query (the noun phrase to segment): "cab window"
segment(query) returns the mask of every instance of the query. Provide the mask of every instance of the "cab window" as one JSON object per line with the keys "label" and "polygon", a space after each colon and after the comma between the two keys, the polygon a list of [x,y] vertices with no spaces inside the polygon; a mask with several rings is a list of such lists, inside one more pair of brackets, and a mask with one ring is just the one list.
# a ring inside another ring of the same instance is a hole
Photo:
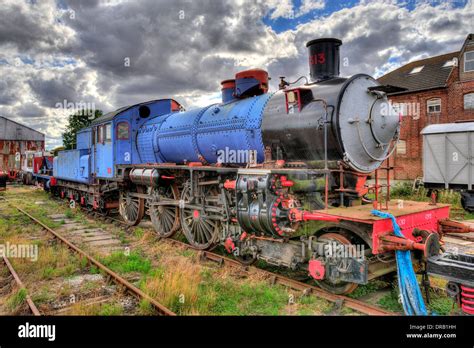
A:
{"label": "cab window", "polygon": [[102,127],[100,126],[98,126],[96,132],[96,143],[99,144],[102,142],[102,134],[101,136],[102,131]]}
{"label": "cab window", "polygon": [[103,125],[104,133],[104,139],[106,142],[110,142],[112,139],[112,128],[111,123],[107,123],[104,127]]}
{"label": "cab window", "polygon": [[129,138],[129,126],[128,122],[119,122],[116,127],[117,127],[117,139],[120,140],[128,140]]}

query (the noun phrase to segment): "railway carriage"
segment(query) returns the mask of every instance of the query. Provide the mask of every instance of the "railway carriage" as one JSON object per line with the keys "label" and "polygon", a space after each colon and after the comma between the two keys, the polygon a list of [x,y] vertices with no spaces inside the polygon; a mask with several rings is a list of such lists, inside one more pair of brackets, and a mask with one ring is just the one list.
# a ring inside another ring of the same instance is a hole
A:
{"label": "railway carriage", "polygon": [[[394,86],[381,86],[370,76],[361,74],[346,78],[339,77],[339,46],[343,43],[336,39],[319,39],[308,42],[311,81],[301,85],[287,82],[282,76],[278,92],[268,92],[268,72],[258,69],[239,72],[234,79],[222,81],[222,102],[186,112],[174,99],[156,100],[123,108],[99,118],[77,135],[77,149],[60,152],[54,163],[54,174],[49,183],[54,193],[76,201],[81,205],[107,212],[117,207],[126,224],[137,225],[146,215],[150,218],[159,237],[168,238],[181,230],[191,245],[198,249],[210,249],[220,244],[246,265],[258,259],[277,266],[305,272],[323,288],[338,294],[348,293],[370,280],[396,271],[394,250],[413,250],[420,261],[439,253],[443,228],[453,230],[460,227],[454,223],[444,226],[450,214],[448,205],[408,202],[401,206],[382,199],[380,183],[368,186],[365,180],[375,171],[377,180],[380,167],[391,155],[398,139],[400,119],[387,102],[386,92],[393,90]],[[405,238],[397,237],[390,219],[375,216],[370,212],[374,207],[384,209],[393,214]],[[345,257],[334,256],[341,249]]]}
{"label": "railway carriage", "polygon": [[434,193],[440,189],[450,189],[460,192],[461,198],[461,205],[467,211],[474,212],[474,192],[473,185],[474,179],[472,158],[473,146],[474,122],[470,122],[465,122],[442,124],[436,124],[430,125],[424,128],[421,133],[423,137],[423,183],[429,194]]}

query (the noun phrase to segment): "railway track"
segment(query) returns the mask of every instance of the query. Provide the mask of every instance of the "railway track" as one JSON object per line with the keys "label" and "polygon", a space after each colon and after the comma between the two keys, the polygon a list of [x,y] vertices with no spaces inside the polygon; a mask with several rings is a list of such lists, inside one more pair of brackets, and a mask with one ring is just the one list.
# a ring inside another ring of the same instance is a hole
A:
{"label": "railway track", "polygon": [[[184,248],[197,251],[200,255],[201,259],[209,260],[232,267],[236,267],[247,272],[254,271],[264,275],[270,279],[273,285],[278,284],[289,287],[294,290],[299,291],[306,295],[312,295],[351,309],[363,314],[369,315],[388,316],[397,314],[381,308],[347,296],[333,294],[313,285],[309,284],[286,277],[277,273],[272,272],[253,266],[244,265],[236,260],[219,254],[214,252],[208,251],[197,250],[188,244],[175,239],[161,239],[161,241],[174,244]],[[88,215],[95,218],[99,217],[108,222],[114,222],[122,226],[127,230],[132,230],[137,227],[127,225],[123,220],[95,212],[91,213],[90,211],[83,209]]]}
{"label": "railway track", "polygon": [[[13,279],[14,279],[17,286],[19,290],[23,289],[27,292],[26,288],[12,265],[9,260],[4,254],[2,257],[3,262],[8,270]],[[40,312],[31,298],[28,293],[26,293],[25,300],[32,315],[36,316],[40,316],[41,314]]]}
{"label": "railway track", "polygon": [[[107,267],[99,261],[75,245],[67,239],[65,237],[49,227],[23,209],[9,202],[10,205],[29,218],[35,223],[51,234],[55,238],[67,246],[71,250],[76,253],[82,258],[86,259],[89,265],[94,266],[106,274],[108,278],[118,286],[139,299],[146,300],[155,310],[159,315],[168,316],[175,316],[176,314],[172,311],[142,291],[134,285]],[[31,299],[27,300],[28,304],[32,303]],[[10,263],[7,263],[11,267],[10,271],[13,269]],[[19,281],[17,274],[15,280]],[[24,286],[20,285],[18,286],[22,287]]]}
{"label": "railway track", "polygon": [[456,239],[470,242],[474,242],[474,236],[470,234],[451,234],[449,233],[445,236]]}
{"label": "railway track", "polygon": [[[188,244],[175,239],[161,239],[160,242],[172,243],[186,249],[193,250],[199,253],[201,259],[216,262],[223,265],[238,268],[247,272],[254,271],[266,276],[270,281],[273,286],[279,284],[301,292],[305,295],[312,295],[336,304],[340,307],[344,306],[360,313],[368,315],[384,316],[397,315],[395,313],[350,297],[342,295],[337,295],[326,291],[316,286],[280,275],[276,273],[253,266],[244,265],[236,260],[214,252],[197,250]],[[93,264],[108,274],[119,285],[127,287],[126,282],[132,287],[131,292],[137,296],[141,297],[140,293],[146,296],[143,292],[98,261],[90,256],[59,234],[32,216],[22,209],[12,204],[15,208],[41,226],[72,249],[87,258]],[[100,218],[105,222],[117,224],[129,232],[137,227],[130,226],[120,219],[112,216],[103,214],[96,211],[90,211],[81,207],[82,211],[92,218]],[[150,303],[156,308],[159,313],[164,306],[150,298]],[[64,203],[65,201],[57,199],[58,202]],[[176,315],[172,313],[163,315]]]}

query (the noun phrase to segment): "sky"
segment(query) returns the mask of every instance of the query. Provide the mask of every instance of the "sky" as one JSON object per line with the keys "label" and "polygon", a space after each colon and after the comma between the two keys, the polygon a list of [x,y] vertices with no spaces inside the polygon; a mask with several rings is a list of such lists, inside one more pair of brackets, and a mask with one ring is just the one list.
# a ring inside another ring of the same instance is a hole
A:
{"label": "sky", "polygon": [[111,111],[120,107],[158,98],[175,98],[188,109],[220,101],[220,81],[231,78],[239,71],[251,68],[263,68],[270,73],[272,89],[277,89],[278,76],[285,76],[289,82],[309,73],[305,42],[316,38],[333,37],[341,39],[341,76],[363,73],[378,77],[411,61],[459,50],[467,35],[474,32],[474,0],[340,0],[74,0],[0,0],[0,114],[45,133],[48,150],[62,144],[62,135],[70,112],[85,107]]}

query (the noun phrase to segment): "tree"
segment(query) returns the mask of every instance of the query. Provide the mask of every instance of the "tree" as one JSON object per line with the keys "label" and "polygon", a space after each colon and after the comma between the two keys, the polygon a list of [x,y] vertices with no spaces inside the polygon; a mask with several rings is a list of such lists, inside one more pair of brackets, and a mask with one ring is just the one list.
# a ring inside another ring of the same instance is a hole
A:
{"label": "tree", "polygon": [[65,147],[64,146],[61,146],[57,147],[49,151],[50,152],[52,153],[54,157],[58,156],[58,153],[61,151],[65,150]]}
{"label": "tree", "polygon": [[69,116],[68,120],[68,124],[65,131],[62,135],[63,139],[63,143],[66,150],[75,149],[76,147],[76,135],[79,130],[90,125],[93,120],[99,117],[103,114],[101,110],[82,110],[78,112]]}

